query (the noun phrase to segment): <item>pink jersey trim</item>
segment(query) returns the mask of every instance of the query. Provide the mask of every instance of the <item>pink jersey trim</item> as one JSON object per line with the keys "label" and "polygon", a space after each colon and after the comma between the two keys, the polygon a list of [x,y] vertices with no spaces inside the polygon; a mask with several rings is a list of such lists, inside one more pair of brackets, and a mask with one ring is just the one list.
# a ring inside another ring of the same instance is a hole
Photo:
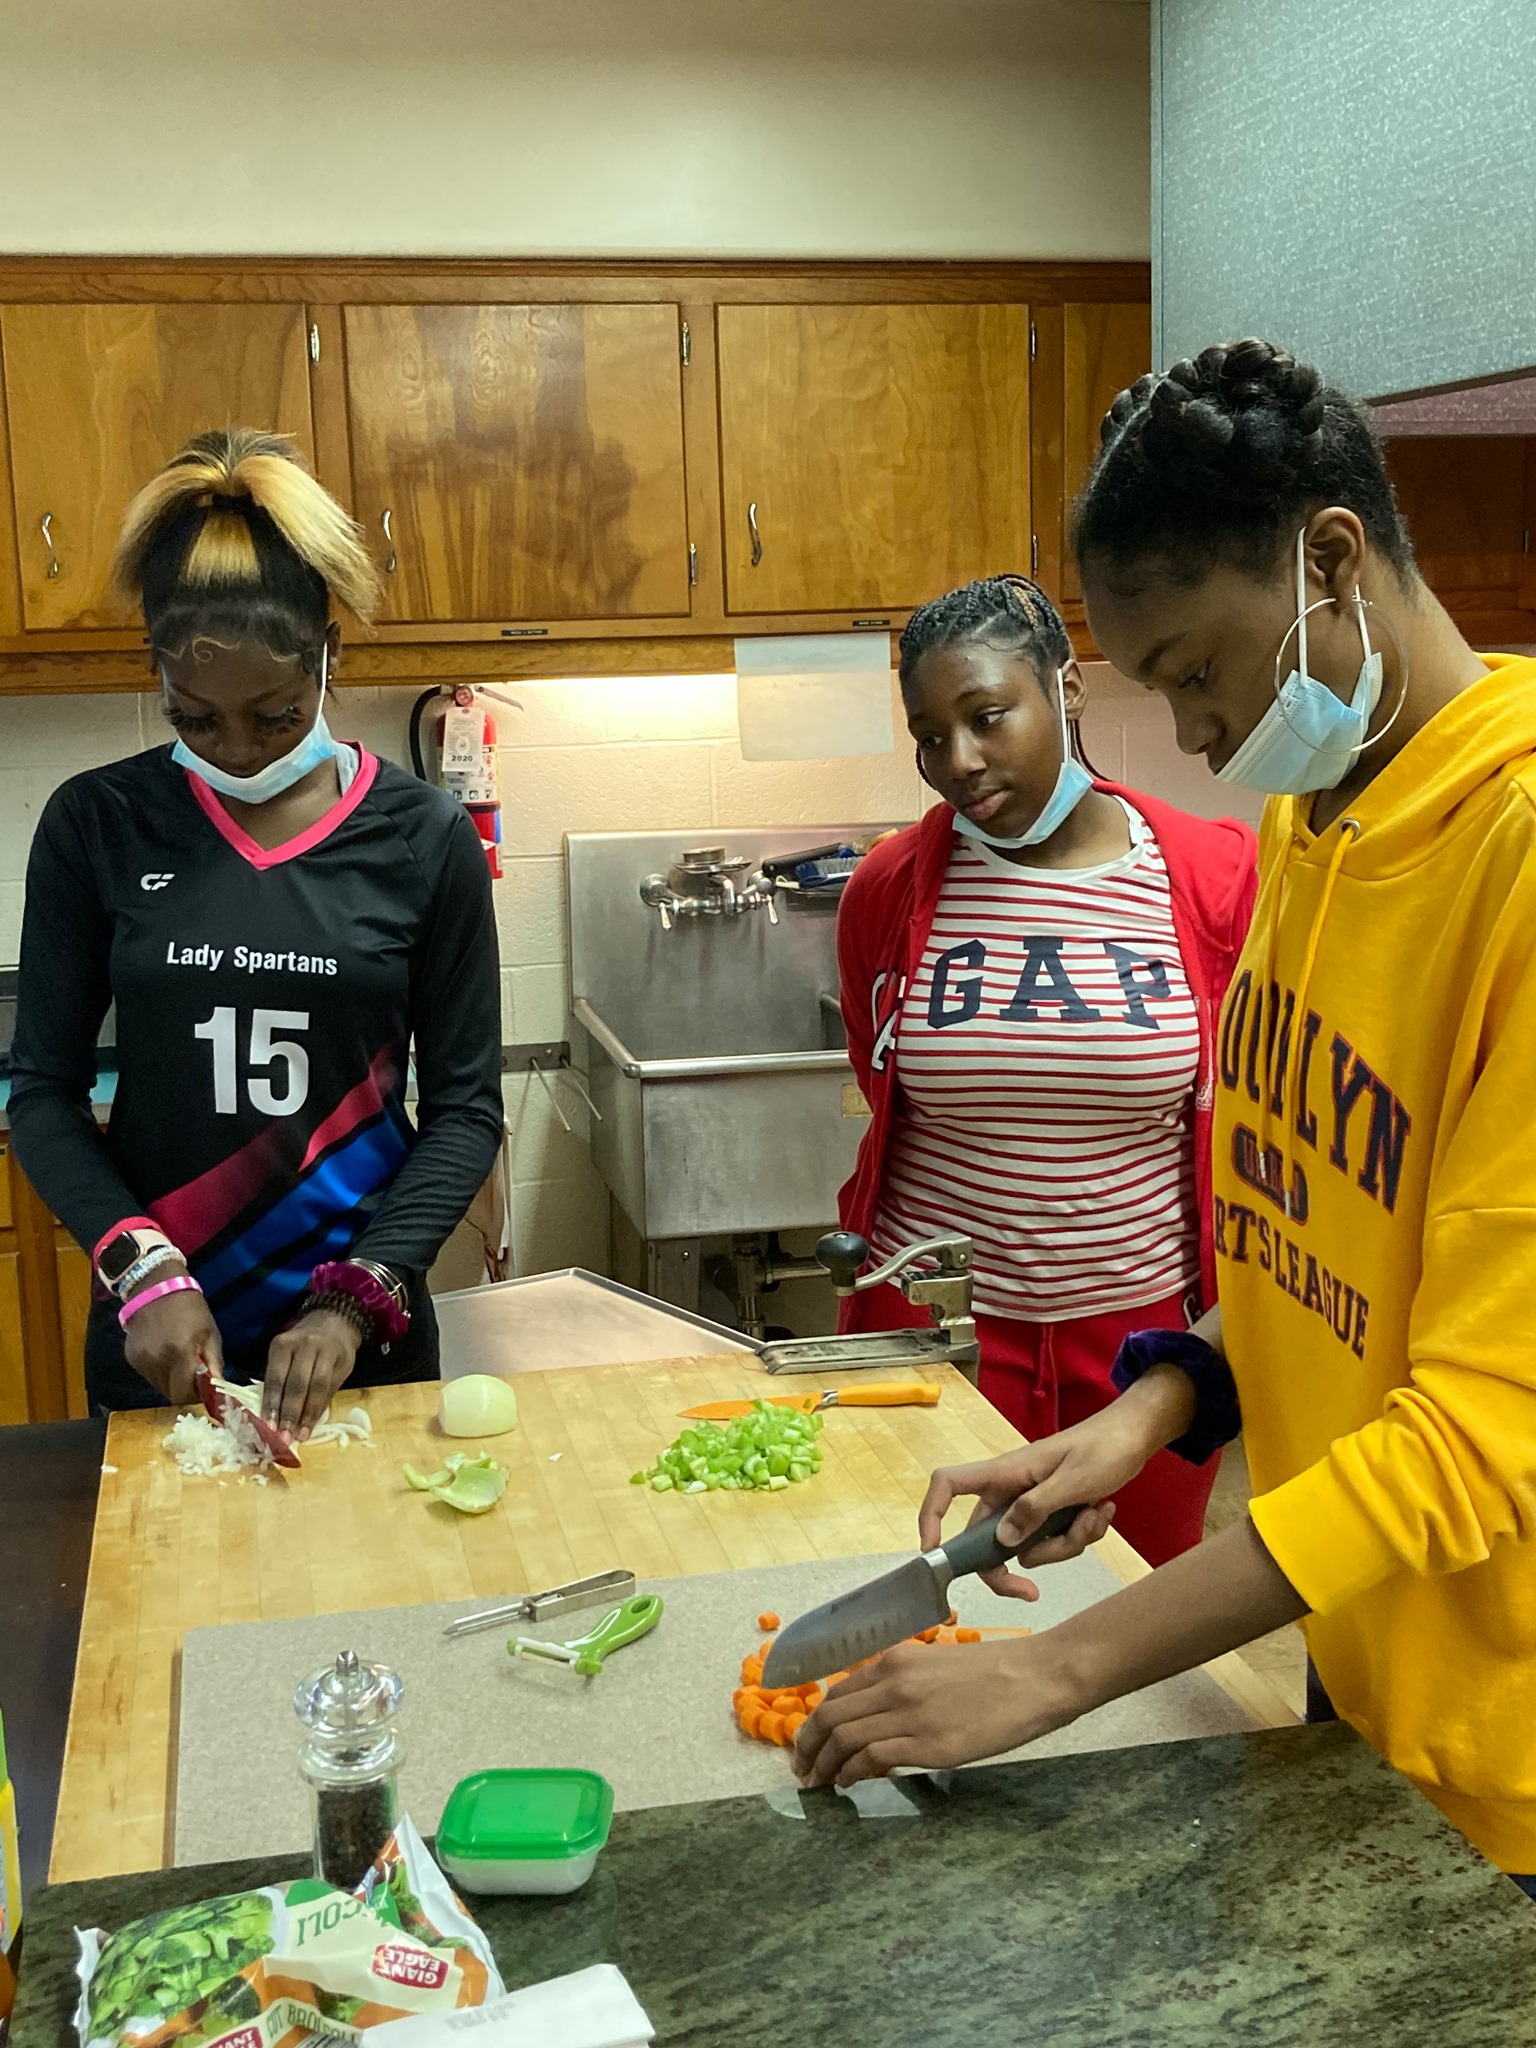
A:
{"label": "pink jersey trim", "polygon": [[233,819],[210,786],[190,770],[183,770],[195,801],[226,842],[257,871],[264,871],[303,855],[325,840],[351,815],[371,788],[379,763],[366,749],[358,747],[359,767],[347,792],[312,827],[274,849],[264,849]]}

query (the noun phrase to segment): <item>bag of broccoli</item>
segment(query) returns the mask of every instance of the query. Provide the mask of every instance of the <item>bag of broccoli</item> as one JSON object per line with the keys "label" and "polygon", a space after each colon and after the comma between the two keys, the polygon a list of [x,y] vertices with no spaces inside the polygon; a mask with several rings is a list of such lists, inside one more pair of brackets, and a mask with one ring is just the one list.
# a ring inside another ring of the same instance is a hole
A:
{"label": "bag of broccoli", "polygon": [[83,2048],[298,2048],[311,2034],[355,2041],[364,2029],[386,2021],[480,2005],[504,1992],[489,1946],[427,1852],[414,1826],[405,1817],[355,1892],[345,1894],[311,1878],[149,1914],[109,1936],[98,1930],[77,1930],[81,1992],[75,2024]]}

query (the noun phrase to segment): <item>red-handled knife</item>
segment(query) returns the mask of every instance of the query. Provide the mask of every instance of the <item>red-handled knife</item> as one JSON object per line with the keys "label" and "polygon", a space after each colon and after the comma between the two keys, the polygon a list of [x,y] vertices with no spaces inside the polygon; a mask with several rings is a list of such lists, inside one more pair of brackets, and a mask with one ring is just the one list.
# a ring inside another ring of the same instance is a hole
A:
{"label": "red-handled knife", "polygon": [[231,1407],[246,1417],[275,1463],[291,1469],[300,1467],[300,1459],[291,1445],[265,1417],[231,1395],[226,1383],[216,1378],[210,1367],[204,1365],[196,1374],[194,1385],[207,1413],[217,1424],[226,1424]]}

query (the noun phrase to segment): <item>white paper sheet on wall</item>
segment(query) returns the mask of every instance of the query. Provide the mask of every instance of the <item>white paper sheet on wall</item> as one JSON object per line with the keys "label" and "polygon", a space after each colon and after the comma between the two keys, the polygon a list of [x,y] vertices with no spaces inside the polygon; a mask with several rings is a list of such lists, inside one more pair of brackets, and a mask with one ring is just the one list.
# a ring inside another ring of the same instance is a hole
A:
{"label": "white paper sheet on wall", "polygon": [[894,747],[889,637],[884,633],[741,637],[735,641],[739,733],[743,759],[753,761],[850,758],[887,753]]}

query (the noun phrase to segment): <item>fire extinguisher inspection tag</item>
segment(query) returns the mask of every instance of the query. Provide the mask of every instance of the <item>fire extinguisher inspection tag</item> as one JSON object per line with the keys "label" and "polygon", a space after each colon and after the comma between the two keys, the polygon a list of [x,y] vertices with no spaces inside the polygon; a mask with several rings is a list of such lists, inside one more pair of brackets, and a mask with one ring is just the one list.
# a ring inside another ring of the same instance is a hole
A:
{"label": "fire extinguisher inspection tag", "polygon": [[442,738],[441,769],[444,775],[477,776],[483,757],[485,713],[476,708],[462,709],[454,706],[446,713]]}

